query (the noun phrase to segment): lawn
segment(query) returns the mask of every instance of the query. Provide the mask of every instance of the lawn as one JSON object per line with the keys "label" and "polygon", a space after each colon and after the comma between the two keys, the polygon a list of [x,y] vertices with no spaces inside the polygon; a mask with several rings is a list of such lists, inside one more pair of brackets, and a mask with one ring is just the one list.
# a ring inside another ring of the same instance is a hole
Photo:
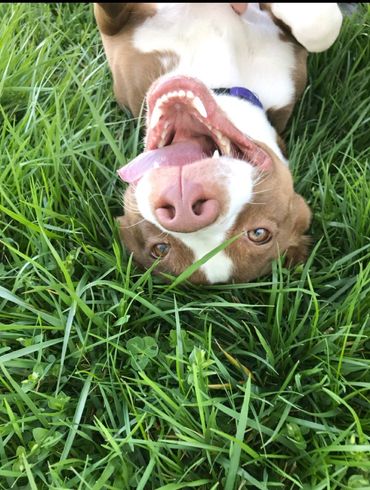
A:
{"label": "lawn", "polygon": [[277,260],[271,274],[253,283],[196,287],[186,284],[164,284],[149,272],[140,272],[120,245],[115,217],[122,213],[123,186],[115,171],[142,148],[138,122],[117,106],[113,96],[111,79],[90,4],[15,4],[0,4],[0,399],[0,489],[178,490],[301,489],[309,490],[370,489],[370,5],[362,3],[357,14],[346,18],[340,37],[330,51],[309,58],[309,83],[285,134],[297,191],[306,197],[314,212],[311,253],[306,263],[289,271]]}

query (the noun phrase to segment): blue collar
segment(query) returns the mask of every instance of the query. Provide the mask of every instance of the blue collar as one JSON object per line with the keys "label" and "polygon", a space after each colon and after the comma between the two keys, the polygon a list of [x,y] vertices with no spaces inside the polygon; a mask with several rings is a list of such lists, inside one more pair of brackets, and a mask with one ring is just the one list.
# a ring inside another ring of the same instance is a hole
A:
{"label": "blue collar", "polygon": [[263,106],[261,102],[257,96],[252,92],[248,89],[243,87],[232,87],[230,88],[220,88],[212,89],[216,94],[221,95],[230,95],[238,97],[247,100],[253,104],[254,105],[263,109]]}

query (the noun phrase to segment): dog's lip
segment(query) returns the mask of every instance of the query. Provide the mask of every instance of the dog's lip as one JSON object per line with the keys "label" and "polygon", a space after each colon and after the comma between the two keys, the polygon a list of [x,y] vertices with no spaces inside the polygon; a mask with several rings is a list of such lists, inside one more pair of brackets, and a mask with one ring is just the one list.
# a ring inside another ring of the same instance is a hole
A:
{"label": "dog's lip", "polygon": [[[206,118],[200,111],[193,111],[199,120],[217,137],[225,137],[236,145],[246,154],[246,158],[256,165],[263,165],[268,166],[268,162],[262,161],[260,152],[257,145],[237,128],[233,124],[224,112],[219,106],[213,92],[201,81],[195,78],[178,75],[169,77],[163,77],[154,82],[148,93],[147,103],[148,105],[148,118],[147,116],[148,127],[146,143],[146,150],[152,150],[158,148],[162,134],[158,132],[162,129],[159,123],[154,128],[150,125],[157,106],[158,101],[172,93],[191,93],[193,97],[193,101],[200,101],[206,114]],[[173,97],[170,102],[173,103]]]}
{"label": "dog's lip", "polygon": [[218,104],[212,92],[200,81],[192,77],[178,76],[167,76],[155,81],[148,93],[147,102],[148,111],[147,120],[147,133],[145,151],[127,165],[119,169],[118,173],[122,180],[131,183],[140,179],[148,170],[164,166],[181,166],[212,157],[214,150],[219,149],[222,155],[232,156],[248,162],[262,170],[270,169],[272,162],[270,156],[253,141],[236,128]]}

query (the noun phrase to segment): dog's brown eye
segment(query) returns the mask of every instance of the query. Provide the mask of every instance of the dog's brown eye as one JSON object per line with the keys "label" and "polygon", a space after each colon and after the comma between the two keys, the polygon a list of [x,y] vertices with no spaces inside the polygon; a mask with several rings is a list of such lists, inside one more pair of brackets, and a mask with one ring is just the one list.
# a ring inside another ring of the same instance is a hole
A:
{"label": "dog's brown eye", "polygon": [[258,228],[253,230],[249,230],[247,233],[248,238],[254,243],[259,244],[257,245],[264,244],[270,241],[272,237],[272,235],[270,231],[264,228]]}
{"label": "dog's brown eye", "polygon": [[165,257],[168,253],[170,248],[170,245],[166,243],[156,243],[151,249],[150,253],[152,257],[156,259]]}

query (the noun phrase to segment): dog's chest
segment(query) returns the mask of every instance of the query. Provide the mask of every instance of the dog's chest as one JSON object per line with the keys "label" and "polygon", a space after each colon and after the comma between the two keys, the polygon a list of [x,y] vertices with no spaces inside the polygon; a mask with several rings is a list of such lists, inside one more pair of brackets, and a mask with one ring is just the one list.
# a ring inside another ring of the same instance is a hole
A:
{"label": "dog's chest", "polygon": [[249,4],[246,12],[241,18],[232,10],[229,4],[186,4],[158,4],[158,10],[154,17],[149,18],[136,30],[133,40],[135,46],[139,51],[147,53],[154,51],[162,52],[161,60],[164,74],[168,72],[167,66],[168,52],[175,52],[180,62],[170,73],[188,75],[198,78],[211,88],[234,86],[245,86],[257,94],[266,109],[283,107],[292,102],[294,94],[294,83],[293,76],[295,65],[294,47],[289,42],[281,40],[280,31],[267,12],[261,11],[258,4]]}

